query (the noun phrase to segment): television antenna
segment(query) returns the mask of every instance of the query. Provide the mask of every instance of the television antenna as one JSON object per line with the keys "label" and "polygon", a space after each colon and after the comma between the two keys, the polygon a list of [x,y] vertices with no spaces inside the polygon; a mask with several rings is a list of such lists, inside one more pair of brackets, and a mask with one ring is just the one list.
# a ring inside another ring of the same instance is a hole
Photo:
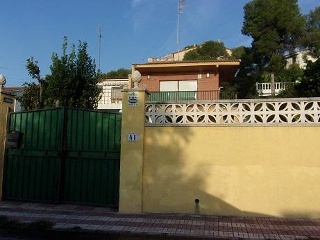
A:
{"label": "television antenna", "polygon": [[181,25],[180,27],[181,23],[180,18],[182,13],[183,13],[182,11],[186,6],[183,4],[185,0],[177,0],[178,2],[178,11],[177,18],[178,16],[177,23],[177,39],[178,55],[178,62],[180,59],[179,60],[180,54],[179,56],[180,49],[180,43]]}
{"label": "television antenna", "polygon": [[98,62],[98,72],[100,72],[100,68],[101,56],[101,46],[102,32],[102,28],[100,25],[98,31],[99,43]]}

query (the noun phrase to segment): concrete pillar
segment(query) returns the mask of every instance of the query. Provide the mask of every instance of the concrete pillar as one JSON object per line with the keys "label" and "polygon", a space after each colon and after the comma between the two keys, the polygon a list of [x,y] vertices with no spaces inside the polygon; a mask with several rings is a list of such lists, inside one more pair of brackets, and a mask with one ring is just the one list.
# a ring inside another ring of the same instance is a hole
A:
{"label": "concrete pillar", "polygon": [[123,91],[122,110],[121,156],[120,165],[120,175],[119,208],[119,212],[126,213],[139,213],[143,212],[142,193],[143,195],[143,180],[144,134],[145,112],[145,107],[146,91],[143,89],[138,89],[128,89]]}
{"label": "concrete pillar", "polygon": [[7,117],[10,110],[13,110],[14,106],[14,96],[5,93],[0,91],[0,199],[2,199],[3,180],[4,162],[5,144],[7,128]]}

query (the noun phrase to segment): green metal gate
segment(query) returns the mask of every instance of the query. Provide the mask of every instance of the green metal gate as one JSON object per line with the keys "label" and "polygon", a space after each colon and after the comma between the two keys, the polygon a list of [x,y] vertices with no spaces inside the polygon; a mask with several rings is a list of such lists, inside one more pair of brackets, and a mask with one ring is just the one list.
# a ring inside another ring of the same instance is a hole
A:
{"label": "green metal gate", "polygon": [[7,148],[5,159],[4,184],[4,199],[9,200],[30,201],[60,203],[62,202],[115,207],[118,207],[119,188],[120,150],[121,122],[121,114],[68,108],[58,108],[54,109],[9,114],[8,132],[19,132],[19,146],[12,148]]}

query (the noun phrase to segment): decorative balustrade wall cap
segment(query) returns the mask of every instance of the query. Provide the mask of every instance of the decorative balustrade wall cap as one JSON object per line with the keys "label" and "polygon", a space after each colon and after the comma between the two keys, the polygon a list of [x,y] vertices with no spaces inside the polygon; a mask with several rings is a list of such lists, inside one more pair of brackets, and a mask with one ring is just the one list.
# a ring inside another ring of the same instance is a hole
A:
{"label": "decorative balustrade wall cap", "polygon": [[320,98],[306,98],[304,99],[276,99],[260,100],[228,101],[215,101],[179,103],[175,104],[171,103],[146,103],[146,125],[225,125],[282,125],[320,125]]}

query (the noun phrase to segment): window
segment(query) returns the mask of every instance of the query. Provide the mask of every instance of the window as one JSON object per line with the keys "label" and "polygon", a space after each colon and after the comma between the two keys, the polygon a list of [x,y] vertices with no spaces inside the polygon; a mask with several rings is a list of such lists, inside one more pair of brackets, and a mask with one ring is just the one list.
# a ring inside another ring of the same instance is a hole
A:
{"label": "window", "polygon": [[197,91],[197,80],[185,80],[183,81],[160,81],[160,91]]}
{"label": "window", "polygon": [[122,101],[122,88],[120,87],[112,87],[111,90],[111,102],[114,103],[118,103]]}
{"label": "window", "polygon": [[178,81],[160,81],[160,91],[179,91],[179,86]]}
{"label": "window", "polygon": [[191,80],[187,81],[179,81],[179,91],[197,91],[197,81],[195,80]]}

